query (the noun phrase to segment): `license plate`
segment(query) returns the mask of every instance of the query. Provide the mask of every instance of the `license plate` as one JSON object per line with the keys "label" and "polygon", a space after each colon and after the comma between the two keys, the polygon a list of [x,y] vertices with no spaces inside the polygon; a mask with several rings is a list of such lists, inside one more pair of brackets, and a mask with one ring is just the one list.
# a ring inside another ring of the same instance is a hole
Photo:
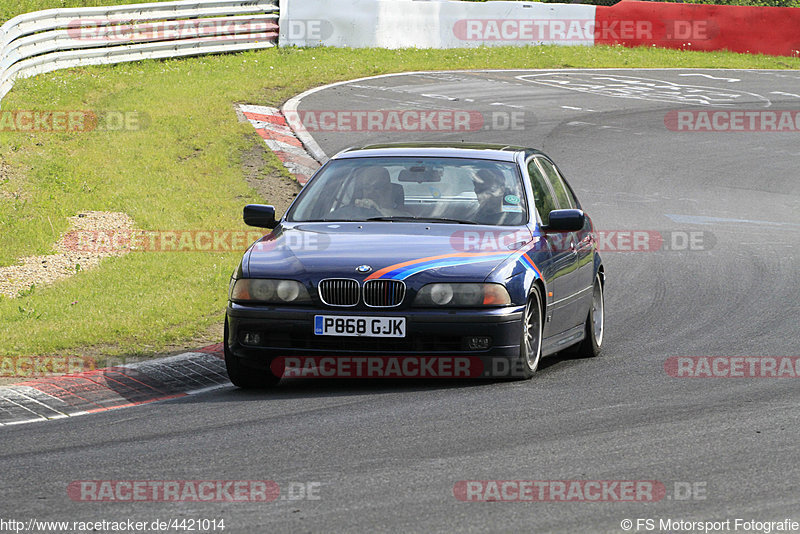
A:
{"label": "license plate", "polygon": [[406,334],[406,319],[402,317],[380,317],[315,315],[314,327],[315,335],[365,337],[378,337],[403,338]]}

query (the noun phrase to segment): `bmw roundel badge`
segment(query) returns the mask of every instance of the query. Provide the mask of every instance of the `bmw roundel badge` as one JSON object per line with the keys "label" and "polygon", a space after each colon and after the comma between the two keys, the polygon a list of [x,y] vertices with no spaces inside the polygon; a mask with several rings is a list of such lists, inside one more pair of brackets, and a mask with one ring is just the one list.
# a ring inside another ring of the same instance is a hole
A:
{"label": "bmw roundel badge", "polygon": [[363,264],[365,265],[361,265],[356,268],[356,271],[360,273],[367,273],[371,271],[373,268],[369,265]]}

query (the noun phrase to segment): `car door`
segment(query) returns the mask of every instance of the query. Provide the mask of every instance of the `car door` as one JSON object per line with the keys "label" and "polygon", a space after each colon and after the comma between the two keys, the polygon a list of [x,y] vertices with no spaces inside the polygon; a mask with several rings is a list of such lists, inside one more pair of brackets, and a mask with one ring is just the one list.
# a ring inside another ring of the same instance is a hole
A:
{"label": "car door", "polygon": [[[562,234],[563,244],[571,256],[573,261],[570,272],[565,274],[565,290],[567,294],[562,296],[568,309],[568,323],[574,326],[584,324],[591,302],[593,279],[593,239],[588,219],[581,231]],[[548,159],[540,156],[537,161],[554,193],[559,209],[580,209],[577,201],[555,165]]]}
{"label": "car door", "polygon": [[[542,242],[537,248],[537,256],[545,255],[547,259],[540,267],[547,286],[545,320],[543,338],[556,336],[574,326],[571,321],[574,310],[569,307],[569,299],[565,298],[572,293],[569,275],[575,262],[575,255],[563,243],[563,234],[542,231],[540,238]],[[549,225],[549,212],[558,208],[556,197],[542,169],[537,163],[538,158],[534,156],[527,160],[528,176],[534,196],[534,203],[543,226]]]}

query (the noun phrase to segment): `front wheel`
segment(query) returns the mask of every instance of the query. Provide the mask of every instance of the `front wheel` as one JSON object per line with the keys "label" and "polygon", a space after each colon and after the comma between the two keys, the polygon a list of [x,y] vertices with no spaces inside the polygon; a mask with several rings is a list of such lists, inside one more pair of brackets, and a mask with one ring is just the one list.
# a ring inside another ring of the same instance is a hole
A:
{"label": "front wheel", "polygon": [[229,331],[227,317],[224,326],[224,339],[223,343],[226,368],[229,378],[233,385],[243,389],[265,389],[274,386],[280,381],[280,377],[275,376],[270,370],[263,370],[251,368],[243,365],[237,357],[230,350],[228,341]]}
{"label": "front wheel", "polygon": [[598,356],[601,352],[604,335],[604,297],[603,284],[599,272],[596,276],[593,288],[592,305],[587,317],[585,324],[585,338],[577,347],[575,351],[576,355],[585,358]]}
{"label": "front wheel", "polygon": [[526,379],[531,378],[537,369],[541,357],[543,325],[542,316],[542,301],[541,292],[535,284],[527,303],[522,322],[522,328],[520,346],[519,367],[521,370],[521,378]]}

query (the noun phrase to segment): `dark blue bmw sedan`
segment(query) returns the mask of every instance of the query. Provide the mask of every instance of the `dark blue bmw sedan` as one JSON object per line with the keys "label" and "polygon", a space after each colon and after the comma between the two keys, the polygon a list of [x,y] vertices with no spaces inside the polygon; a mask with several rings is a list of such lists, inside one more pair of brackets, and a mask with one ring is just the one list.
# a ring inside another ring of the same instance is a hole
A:
{"label": "dark blue bmw sedan", "polygon": [[273,230],[248,249],[231,279],[224,337],[225,360],[231,381],[239,387],[268,387],[284,377],[532,377],[542,357],[567,349],[589,357],[599,354],[603,342],[605,277],[592,222],[554,163],[543,153],[527,148],[496,145],[393,144],[345,150],[332,158],[314,175],[279,221],[272,206],[250,205],[243,210],[246,224]]}

